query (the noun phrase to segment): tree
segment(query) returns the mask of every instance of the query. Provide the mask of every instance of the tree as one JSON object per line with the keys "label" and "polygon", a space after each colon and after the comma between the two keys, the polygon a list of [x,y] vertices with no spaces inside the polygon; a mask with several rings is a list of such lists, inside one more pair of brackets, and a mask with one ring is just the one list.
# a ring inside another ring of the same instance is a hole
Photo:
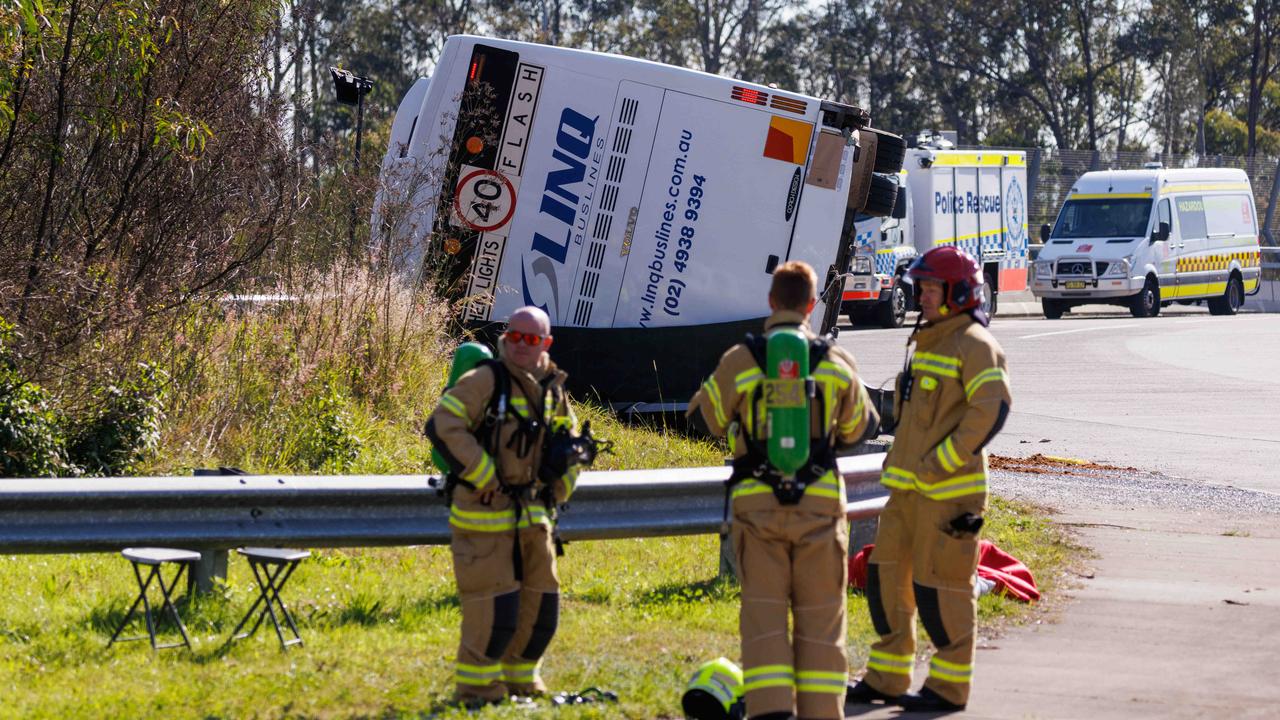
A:
{"label": "tree", "polygon": [[274,103],[259,90],[262,52],[272,19],[271,3],[167,0],[146,5],[105,0],[73,0],[56,4],[22,0],[16,62],[8,71],[12,113],[0,113],[0,196],[5,199],[0,231],[0,314],[17,321],[23,335],[22,358],[36,367],[74,355],[72,351],[110,331],[140,323],[236,281],[270,245],[288,220],[284,205],[293,171],[277,128],[283,125]]}
{"label": "tree", "polygon": [[1280,32],[1280,0],[1254,0],[1250,13],[1251,47],[1248,80],[1248,92],[1246,120],[1248,134],[1247,156],[1255,157],[1258,150],[1258,125],[1261,114],[1265,88],[1268,82],[1280,69],[1280,41],[1276,40]]}

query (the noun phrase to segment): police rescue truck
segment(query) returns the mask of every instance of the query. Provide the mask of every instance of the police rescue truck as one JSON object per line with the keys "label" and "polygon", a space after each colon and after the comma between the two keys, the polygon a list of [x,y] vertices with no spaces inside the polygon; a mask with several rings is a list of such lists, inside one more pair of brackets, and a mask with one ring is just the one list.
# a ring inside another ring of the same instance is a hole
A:
{"label": "police rescue truck", "polygon": [[990,316],[996,313],[999,293],[1027,290],[1028,237],[1026,156],[1024,152],[992,150],[951,150],[920,147],[907,150],[903,171],[895,178],[902,189],[891,213],[883,218],[860,216],[856,223],[852,262],[843,287],[842,308],[852,322],[873,321],[884,327],[901,327],[912,302],[910,290],[901,283],[902,275],[915,257],[936,246],[952,244],[972,254],[983,266],[985,285],[984,306]]}
{"label": "police rescue truck", "polygon": [[1056,320],[1071,308],[1083,304],[1115,304],[1128,307],[1134,317],[1152,317],[1173,301],[1185,304],[1206,302],[1212,315],[1235,315],[1247,295],[1257,292],[1261,273],[1259,234],[1253,195],[1247,174],[1240,169],[1161,169],[1157,164],[1144,170],[1087,172],[1075,182],[1053,225],[1040,228],[1044,245],[1033,267],[1032,293],[1041,299],[1044,316]]}
{"label": "police rescue truck", "polygon": [[485,335],[520,305],[543,307],[554,323],[553,359],[570,374],[571,389],[590,392],[615,405],[643,403],[671,406],[686,401],[730,345],[763,328],[771,270],[788,259],[808,261],[828,288],[814,314],[813,330],[830,331],[838,308],[838,269],[845,267],[855,213],[887,214],[892,208],[905,145],[900,137],[869,128],[869,114],[852,106],[634,58],[472,36],[452,36],[446,43],[432,78],[419,80],[403,98],[394,121],[373,218],[374,244],[407,249],[407,262],[456,304],[463,325]]}

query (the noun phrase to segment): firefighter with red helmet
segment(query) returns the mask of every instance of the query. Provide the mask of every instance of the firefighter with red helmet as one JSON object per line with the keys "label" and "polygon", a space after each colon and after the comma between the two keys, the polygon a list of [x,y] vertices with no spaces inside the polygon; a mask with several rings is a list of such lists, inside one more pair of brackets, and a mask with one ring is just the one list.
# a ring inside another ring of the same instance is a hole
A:
{"label": "firefighter with red helmet", "polygon": [[[922,255],[910,267],[905,278],[915,286],[921,315],[908,341],[909,355],[898,380],[893,409],[898,426],[883,468],[881,481],[891,492],[882,514],[868,568],[867,597],[869,612],[879,640],[872,645],[864,678],[847,689],[848,702],[884,701],[917,711],[950,711],[964,709],[969,697],[975,650],[976,601],[974,587],[979,535],[987,502],[988,463],[985,448],[1003,426],[1012,402],[1004,352],[987,329],[988,319],[983,310],[983,269],[973,257],[953,246],[941,246]],[[909,694],[915,657],[917,613],[936,649],[922,690]]]}

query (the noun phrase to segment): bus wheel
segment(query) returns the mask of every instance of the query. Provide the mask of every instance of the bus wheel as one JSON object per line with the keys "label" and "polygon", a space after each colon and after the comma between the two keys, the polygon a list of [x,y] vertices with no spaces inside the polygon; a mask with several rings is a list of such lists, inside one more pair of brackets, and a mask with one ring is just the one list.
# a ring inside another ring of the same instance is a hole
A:
{"label": "bus wheel", "polygon": [[1234,273],[1230,277],[1223,295],[1219,297],[1209,299],[1208,304],[1211,315],[1235,315],[1243,304],[1243,287],[1239,276]]}
{"label": "bus wheel", "polygon": [[1159,313],[1161,305],[1158,282],[1153,276],[1148,276],[1142,290],[1130,299],[1130,309],[1131,315],[1137,318],[1145,318],[1156,317]]}
{"label": "bus wheel", "polygon": [[876,310],[877,320],[881,327],[889,329],[901,328],[905,321],[907,309],[907,298],[906,293],[902,287],[901,276],[900,274],[890,291],[890,295],[887,301],[878,304]]}
{"label": "bus wheel", "polygon": [[1054,320],[1062,318],[1065,310],[1065,306],[1061,301],[1049,298],[1042,298],[1042,310],[1044,315],[1047,319]]}

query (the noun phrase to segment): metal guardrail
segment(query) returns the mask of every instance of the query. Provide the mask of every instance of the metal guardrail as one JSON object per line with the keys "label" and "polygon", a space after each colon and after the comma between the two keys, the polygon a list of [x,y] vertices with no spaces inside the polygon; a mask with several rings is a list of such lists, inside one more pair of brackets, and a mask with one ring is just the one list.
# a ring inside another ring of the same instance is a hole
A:
{"label": "metal guardrail", "polygon": [[[170,546],[200,550],[224,550],[245,545],[339,547],[445,544],[449,541],[448,510],[438,492],[428,484],[430,476],[261,476],[229,476],[0,480],[0,553],[71,553],[118,550],[128,546]],[[721,523],[727,467],[585,472],[561,520],[561,533],[571,541],[716,533]],[[839,458],[839,467],[847,485],[851,520],[875,517],[884,503],[885,491],[878,483],[883,454]]]}

